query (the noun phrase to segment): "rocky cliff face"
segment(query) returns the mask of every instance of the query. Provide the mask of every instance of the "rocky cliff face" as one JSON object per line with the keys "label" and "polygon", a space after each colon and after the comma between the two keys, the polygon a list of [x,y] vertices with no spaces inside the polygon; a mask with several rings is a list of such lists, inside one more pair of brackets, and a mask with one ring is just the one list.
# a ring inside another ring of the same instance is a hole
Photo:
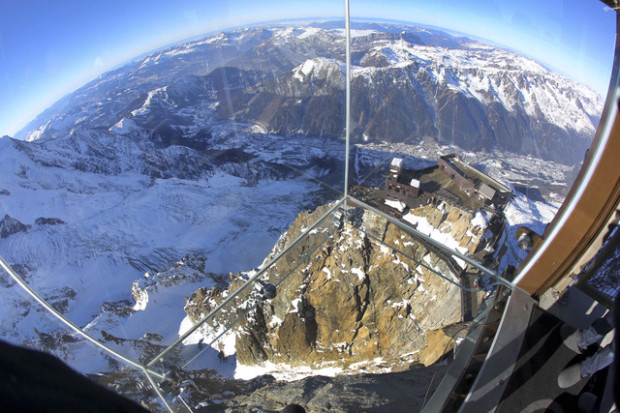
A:
{"label": "rocky cliff face", "polygon": [[0,238],[4,239],[16,233],[21,232],[26,232],[32,227],[22,223],[16,219],[11,217],[6,213],[4,217],[0,222]]}
{"label": "rocky cliff face", "polygon": [[[432,364],[455,345],[443,331],[446,327],[462,322],[461,289],[430,271],[435,270],[455,282],[459,281],[445,260],[402,230],[378,216],[366,211],[360,228],[345,227],[334,232],[332,237],[320,245],[329,235],[319,230],[310,235],[267,272],[269,281],[275,284],[280,280],[275,298],[258,304],[236,327],[236,350],[238,363],[250,365],[268,362],[317,368],[332,366],[354,371],[363,367],[372,370],[372,366],[390,366],[394,369],[405,368],[414,362]],[[473,214],[445,205],[440,208],[429,206],[413,211],[419,218],[424,218],[443,234],[451,238],[464,250],[475,251],[485,230],[473,219]],[[228,289],[198,290],[187,302],[186,311],[193,322],[197,321],[227,295],[242,284],[244,276],[237,276]],[[312,213],[302,212],[288,231],[283,235],[266,262],[284,248],[326,210],[325,206]],[[217,322],[224,324],[231,319],[231,312],[222,314]],[[302,262],[301,257],[311,252],[309,259]]]}

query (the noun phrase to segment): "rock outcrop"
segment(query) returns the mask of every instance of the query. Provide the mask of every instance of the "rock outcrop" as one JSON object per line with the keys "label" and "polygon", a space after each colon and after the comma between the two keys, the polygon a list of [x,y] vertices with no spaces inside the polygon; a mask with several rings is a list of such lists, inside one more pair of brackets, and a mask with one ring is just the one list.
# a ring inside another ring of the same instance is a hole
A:
{"label": "rock outcrop", "polygon": [[58,218],[50,218],[40,217],[35,220],[35,224],[40,225],[58,225],[65,224],[65,223],[62,219]]}
{"label": "rock outcrop", "polygon": [[21,232],[25,232],[29,230],[31,226],[22,223],[18,220],[12,217],[7,214],[0,222],[0,238],[4,239],[14,234]]}
{"label": "rock outcrop", "polygon": [[133,282],[131,288],[131,296],[135,303],[133,307],[133,311],[140,311],[145,309],[149,301],[149,295],[158,294],[160,289],[164,291],[168,288],[181,284],[200,281],[209,282],[213,282],[218,288],[225,285],[223,277],[217,274],[209,273],[205,271],[206,258],[197,255],[189,254],[177,261],[175,266],[163,271],[149,271],[144,274],[144,277]]}

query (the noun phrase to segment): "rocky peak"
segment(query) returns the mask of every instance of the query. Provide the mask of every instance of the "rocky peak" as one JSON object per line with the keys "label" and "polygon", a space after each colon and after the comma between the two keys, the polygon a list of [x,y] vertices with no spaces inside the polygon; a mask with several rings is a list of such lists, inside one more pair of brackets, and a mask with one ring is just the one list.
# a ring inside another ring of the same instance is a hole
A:
{"label": "rocky peak", "polygon": [[0,238],[4,239],[10,236],[19,232],[24,232],[28,231],[31,227],[30,225],[26,225],[22,223],[18,220],[6,214],[2,220],[0,220]]}
{"label": "rocky peak", "polygon": [[62,219],[58,218],[53,218],[39,217],[35,220],[35,224],[40,225],[58,225],[65,224],[65,223]]}
{"label": "rocky peak", "polygon": [[[458,283],[460,274],[454,274],[455,265],[383,218],[366,211],[360,229],[345,227],[337,231],[324,244],[320,244],[327,234],[311,236],[266,272],[271,283],[299,267],[278,285],[278,295],[271,300],[260,302],[236,328],[236,349],[238,362],[247,365],[260,364],[266,361],[290,366],[339,367],[345,370],[372,369],[378,364],[396,369],[406,368],[413,362],[432,364],[455,345],[442,330],[462,321],[461,290],[454,283]],[[443,205],[439,207],[427,206],[412,212],[427,220],[438,231],[453,239],[462,250],[472,252],[477,249],[486,230],[473,218],[475,214]],[[193,322],[197,321],[219,301],[244,282],[242,276],[234,280],[227,291],[215,290],[197,292],[187,301],[186,310]],[[269,259],[283,249],[326,210],[326,205],[313,213],[303,212],[277,243]],[[318,247],[311,257],[300,265],[299,256]],[[454,282],[448,282],[434,273],[431,269],[440,273]],[[227,323],[221,317],[219,323]]]}

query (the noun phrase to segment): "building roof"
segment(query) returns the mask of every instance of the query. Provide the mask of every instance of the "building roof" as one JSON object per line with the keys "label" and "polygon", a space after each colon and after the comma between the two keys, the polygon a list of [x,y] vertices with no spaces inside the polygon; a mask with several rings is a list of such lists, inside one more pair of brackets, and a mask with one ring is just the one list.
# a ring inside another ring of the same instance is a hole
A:
{"label": "building roof", "polygon": [[391,162],[391,166],[397,167],[398,168],[402,168],[403,164],[403,159],[401,158],[393,158]]}
{"label": "building roof", "polygon": [[406,207],[406,204],[401,201],[393,200],[385,200],[384,203],[389,206],[399,211],[399,212],[403,212]]}

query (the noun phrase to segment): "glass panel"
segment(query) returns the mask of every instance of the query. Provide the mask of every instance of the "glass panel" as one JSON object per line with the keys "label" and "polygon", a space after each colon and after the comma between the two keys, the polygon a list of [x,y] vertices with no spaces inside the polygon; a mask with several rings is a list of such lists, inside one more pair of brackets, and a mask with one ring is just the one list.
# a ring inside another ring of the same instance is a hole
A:
{"label": "glass panel", "polygon": [[[612,10],[599,1],[569,4],[522,2],[462,2],[396,3],[385,6],[353,1],[351,5],[352,21],[352,118],[351,193],[362,200],[395,215],[400,219],[418,222],[429,213],[426,205],[460,207],[478,219],[494,208],[486,219],[498,225],[492,237],[501,236],[487,264],[501,273],[510,267],[518,266],[531,246],[537,242],[569,191],[593,138],[602,113],[613,61],[616,16]],[[517,238],[525,233],[523,250],[518,247]],[[397,167],[391,162],[401,158]]]}
{"label": "glass panel", "polygon": [[[276,284],[286,276],[275,269],[284,262],[293,269],[334,230],[333,216],[316,228],[311,227],[344,193],[345,36],[342,4],[322,1],[301,7],[270,2],[247,4],[235,1],[218,4],[123,6],[113,12],[104,5],[83,9],[64,4],[52,9],[42,4],[33,11],[15,3],[0,16],[3,75],[0,85],[0,98],[6,103],[0,122],[0,256],[21,271],[28,284],[65,317],[103,344],[137,363],[148,364],[187,329],[186,301],[212,288],[231,289],[261,268],[267,271],[261,281]],[[67,353],[68,358],[89,365],[89,373],[108,372],[108,366],[80,347],[65,349],[62,332],[38,306],[14,301],[9,290],[0,291],[13,320],[3,322],[4,335],[43,347],[36,330],[54,337],[45,348]],[[209,400],[226,390],[221,381],[208,375],[200,380],[178,370],[201,350],[196,342],[178,345],[156,366],[171,375],[173,387],[161,386],[169,396],[189,391],[188,379],[207,387]],[[323,211],[304,215],[303,225],[292,232],[316,231],[269,268],[273,246],[291,237],[289,229],[300,212],[318,210]],[[253,285],[224,309],[241,315],[256,293]],[[216,353],[207,352],[194,363],[221,362]],[[187,398],[193,408],[205,400],[200,395]],[[224,377],[233,378],[234,361],[224,369]],[[184,404],[176,397],[168,401],[175,409]],[[25,26],[41,28],[41,32],[22,31]],[[119,377],[126,376],[121,363],[117,365]],[[162,405],[149,401],[149,408],[160,409]]]}
{"label": "glass panel", "polygon": [[[365,211],[365,221],[359,228],[393,260],[381,267],[400,264],[411,279],[435,283],[435,291],[425,286],[427,296],[417,290],[410,302],[412,307],[428,306],[427,320],[437,320],[435,325],[418,323],[427,343],[443,335],[447,343],[452,331],[466,331],[477,309],[499,284],[507,285],[530,249],[539,245],[545,230],[566,197],[588,151],[601,118],[612,67],[616,29],[616,13],[599,1],[572,3],[497,2],[493,1],[374,4],[365,1],[352,1],[352,119],[351,182],[350,195],[378,211]],[[414,229],[483,266],[485,270],[445,253],[444,249],[422,242]],[[445,316],[454,307],[453,320]],[[434,308],[431,298],[441,301]],[[468,293],[469,286],[480,292]]]}
{"label": "glass panel", "polygon": [[[386,373],[435,363],[447,356],[490,293],[524,257],[537,241],[569,190],[599,122],[612,61],[616,14],[596,1],[564,5],[515,2],[401,3],[352,2],[350,195],[345,199],[345,35],[342,3],[228,2],[218,4],[128,4],[113,10],[104,3],[85,9],[62,5],[11,5],[0,15],[0,44],[4,77],[0,81],[0,137],[0,159],[0,253],[53,308],[115,352],[167,374],[165,381],[155,380],[173,410],[234,403],[230,400],[267,382],[241,381],[267,372],[282,380],[318,374]],[[167,409],[143,373],[99,353],[62,328],[9,281],[0,281],[1,334],[4,339],[54,352],[81,371],[100,375],[98,380],[155,410]],[[183,335],[207,317],[189,337]]]}

